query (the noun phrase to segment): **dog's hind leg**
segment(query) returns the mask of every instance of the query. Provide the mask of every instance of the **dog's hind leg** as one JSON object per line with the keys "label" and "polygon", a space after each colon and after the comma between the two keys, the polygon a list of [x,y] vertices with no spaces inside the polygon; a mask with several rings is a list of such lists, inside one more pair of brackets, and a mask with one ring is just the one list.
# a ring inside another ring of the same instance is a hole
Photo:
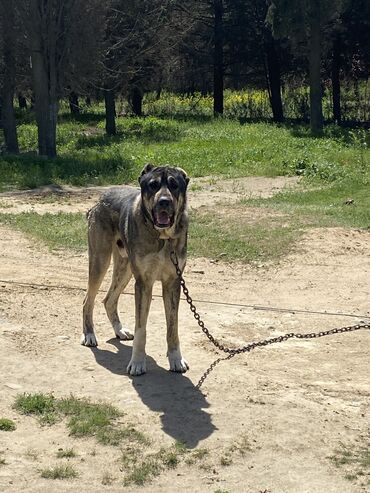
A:
{"label": "dog's hind leg", "polygon": [[95,299],[110,263],[113,244],[112,234],[107,234],[106,230],[99,222],[96,211],[92,211],[95,216],[89,218],[89,266],[88,289],[83,304],[83,334],[81,340],[81,344],[87,346],[98,346],[94,332],[93,313]]}
{"label": "dog's hind leg", "polygon": [[128,330],[123,328],[118,314],[117,307],[119,297],[127,285],[132,275],[131,270],[127,256],[123,256],[119,251],[119,247],[115,246],[113,249],[113,272],[111,285],[105,298],[104,303],[107,315],[111,323],[117,338],[124,340],[133,340],[134,336]]}
{"label": "dog's hind leg", "polygon": [[180,296],[180,281],[177,277],[176,279],[171,279],[162,282],[162,291],[166,317],[167,327],[167,342],[168,350],[167,354],[169,361],[171,371],[183,373],[187,371],[189,368],[187,361],[182,357],[178,333],[178,311]]}

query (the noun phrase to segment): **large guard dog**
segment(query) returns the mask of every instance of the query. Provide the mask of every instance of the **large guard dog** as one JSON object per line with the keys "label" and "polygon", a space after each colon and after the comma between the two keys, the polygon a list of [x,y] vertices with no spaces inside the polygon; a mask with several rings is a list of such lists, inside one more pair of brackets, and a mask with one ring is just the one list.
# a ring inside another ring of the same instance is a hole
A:
{"label": "large guard dog", "polygon": [[107,314],[117,337],[123,340],[132,340],[134,336],[122,327],[117,311],[118,298],[133,274],[135,279],[135,309],[136,313],[135,328],[132,356],[127,368],[129,375],[140,375],[146,372],[145,353],[147,318],[151,301],[153,284],[157,280],[161,280],[167,327],[168,357],[171,371],[185,372],[189,366],[181,354],[178,333],[178,308],[180,296],[180,282],[170,258],[171,250],[176,251],[181,271],[185,268],[186,256],[188,220],[186,201],[186,191],[189,179],[183,169],[166,166],[154,166],[148,163],[143,170],[139,179],[140,189],[129,187],[115,187],[108,190],[88,213],[89,280],[88,288],[83,307],[83,334],[81,343],[86,346],[97,346],[93,323],[93,310],[95,298],[108,268],[113,253],[113,272],[111,285],[104,301]]}

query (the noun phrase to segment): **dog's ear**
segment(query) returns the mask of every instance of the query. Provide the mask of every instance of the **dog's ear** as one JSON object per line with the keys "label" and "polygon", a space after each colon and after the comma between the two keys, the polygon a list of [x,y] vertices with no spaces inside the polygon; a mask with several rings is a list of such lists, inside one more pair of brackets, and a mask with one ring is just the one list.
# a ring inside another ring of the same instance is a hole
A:
{"label": "dog's ear", "polygon": [[146,174],[152,170],[153,170],[155,166],[152,164],[151,163],[147,163],[144,167],[140,175],[139,180],[138,178],[139,183],[141,182],[141,178]]}
{"label": "dog's ear", "polygon": [[177,168],[180,173],[183,177],[186,183],[186,187],[187,186],[190,180],[190,179],[187,174],[182,168],[179,167]]}

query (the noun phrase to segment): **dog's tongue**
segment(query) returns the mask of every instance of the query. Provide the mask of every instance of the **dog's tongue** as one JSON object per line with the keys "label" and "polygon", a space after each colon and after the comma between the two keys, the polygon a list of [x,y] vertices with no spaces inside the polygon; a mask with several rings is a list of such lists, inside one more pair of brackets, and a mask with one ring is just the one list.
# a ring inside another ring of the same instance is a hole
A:
{"label": "dog's tongue", "polygon": [[164,211],[162,211],[156,213],[156,221],[158,225],[163,226],[170,226],[171,221],[170,217],[168,213]]}

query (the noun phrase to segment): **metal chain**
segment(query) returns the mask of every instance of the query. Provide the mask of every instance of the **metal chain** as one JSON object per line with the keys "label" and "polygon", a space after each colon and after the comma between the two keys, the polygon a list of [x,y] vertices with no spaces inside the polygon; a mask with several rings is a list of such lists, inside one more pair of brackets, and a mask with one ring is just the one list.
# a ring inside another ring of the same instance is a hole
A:
{"label": "metal chain", "polygon": [[176,252],[172,249],[170,256],[172,262],[176,270],[184,295],[192,313],[199,326],[203,332],[216,348],[223,352],[228,353],[227,358],[220,358],[213,363],[204,374],[197,386],[199,388],[207,376],[220,361],[230,359],[238,354],[249,352],[258,347],[262,347],[276,343],[280,343],[292,338],[303,339],[308,339],[317,338],[340,333],[352,332],[362,329],[370,329],[370,323],[362,323],[350,326],[341,327],[319,332],[302,334],[296,333],[287,333],[283,335],[254,342],[238,348],[232,348],[226,347],[215,339],[208,329],[198,313],[188,290],[180,268]]}

